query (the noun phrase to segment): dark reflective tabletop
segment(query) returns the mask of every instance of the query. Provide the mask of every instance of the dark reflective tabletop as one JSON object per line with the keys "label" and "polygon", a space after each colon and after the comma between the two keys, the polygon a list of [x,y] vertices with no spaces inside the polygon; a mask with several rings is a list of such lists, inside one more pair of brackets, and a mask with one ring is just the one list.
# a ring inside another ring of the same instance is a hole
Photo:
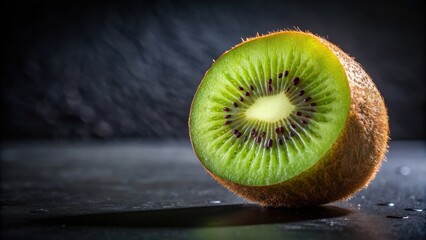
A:
{"label": "dark reflective tabletop", "polygon": [[426,234],[426,142],[394,141],[378,175],[368,188],[359,192],[350,200],[316,207],[297,209],[280,209],[262,208],[234,196],[215,182],[204,172],[187,141],[169,141],[163,142],[67,143],[30,143],[22,144],[4,143],[1,152],[1,239],[195,239],[404,239],[424,239]]}

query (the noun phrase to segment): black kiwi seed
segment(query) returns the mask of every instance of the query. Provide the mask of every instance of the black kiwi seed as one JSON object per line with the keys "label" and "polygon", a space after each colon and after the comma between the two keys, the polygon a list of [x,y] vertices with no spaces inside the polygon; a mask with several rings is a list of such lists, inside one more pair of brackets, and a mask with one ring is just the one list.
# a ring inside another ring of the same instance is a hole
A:
{"label": "black kiwi seed", "polygon": [[302,90],[299,92],[299,96],[302,96],[305,92],[306,91]]}
{"label": "black kiwi seed", "polygon": [[243,87],[239,86],[239,88],[238,86],[239,90],[243,91],[245,89]]}
{"label": "black kiwi seed", "polygon": [[253,129],[251,134],[252,134],[253,137],[257,137],[258,134],[256,130],[254,129]]}
{"label": "black kiwi seed", "polygon": [[272,79],[269,79],[268,84],[271,85],[272,83]]}
{"label": "black kiwi seed", "polygon": [[262,132],[262,137],[265,137],[266,136],[266,132]]}
{"label": "black kiwi seed", "polygon": [[272,86],[269,85],[268,87],[268,91],[271,92],[273,91]]}
{"label": "black kiwi seed", "polygon": [[312,98],[311,97],[307,97],[304,101],[305,102],[307,102],[311,100]]}
{"label": "black kiwi seed", "polygon": [[225,115],[224,118],[230,118],[232,116],[228,114],[229,115]]}
{"label": "black kiwi seed", "polygon": [[250,88],[253,92],[254,91],[254,87],[251,85],[250,84]]}
{"label": "black kiwi seed", "polygon": [[300,81],[301,80],[297,77],[294,79],[293,79],[292,83],[293,85],[297,85]]}
{"label": "black kiwi seed", "polygon": [[228,107],[224,107],[223,110],[227,112],[231,111],[230,110]]}
{"label": "black kiwi seed", "polygon": [[301,112],[297,111],[296,114],[297,116],[301,116],[303,114]]}
{"label": "black kiwi seed", "polygon": [[243,99],[245,98],[241,97],[238,99],[242,102],[245,100]]}
{"label": "black kiwi seed", "polygon": [[278,141],[279,145],[283,145],[283,140],[280,138]]}
{"label": "black kiwi seed", "polygon": [[279,73],[278,78],[282,78],[283,77],[283,73]]}
{"label": "black kiwi seed", "polygon": [[250,93],[249,92],[245,92],[246,97],[247,96],[250,96]]}
{"label": "black kiwi seed", "polygon": [[232,133],[238,138],[241,137],[241,133],[237,130],[239,129],[235,129]]}
{"label": "black kiwi seed", "polygon": [[259,144],[261,141],[261,137],[257,137],[256,139],[256,143]]}
{"label": "black kiwi seed", "polygon": [[273,143],[273,140],[271,139],[269,139],[266,144],[267,149],[268,148],[272,147]]}
{"label": "black kiwi seed", "polygon": [[233,106],[237,108],[238,106],[239,105],[235,102],[233,102]]}
{"label": "black kiwi seed", "polygon": [[228,125],[233,121],[227,120],[229,121],[226,121],[224,125]]}
{"label": "black kiwi seed", "polygon": [[287,75],[288,77],[289,71],[285,71],[284,74],[285,78]]}
{"label": "black kiwi seed", "polygon": [[310,104],[310,106],[314,106],[318,105],[314,102]]}
{"label": "black kiwi seed", "polygon": [[277,134],[280,134],[281,132],[281,130],[278,126],[275,130]]}

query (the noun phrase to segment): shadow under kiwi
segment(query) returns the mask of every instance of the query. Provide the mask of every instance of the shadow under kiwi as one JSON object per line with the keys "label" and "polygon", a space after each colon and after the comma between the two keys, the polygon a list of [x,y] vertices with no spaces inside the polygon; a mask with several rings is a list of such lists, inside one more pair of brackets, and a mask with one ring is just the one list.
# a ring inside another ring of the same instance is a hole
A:
{"label": "shadow under kiwi", "polygon": [[69,226],[93,226],[116,227],[155,228],[185,228],[208,227],[242,226],[268,224],[288,223],[311,220],[341,217],[353,213],[349,210],[333,206],[323,206],[293,209],[287,208],[266,208],[255,205],[247,204],[229,205],[209,206],[185,208],[150,210],[142,211],[133,211],[87,214],[55,217],[42,220],[42,223],[53,224],[65,224]]}

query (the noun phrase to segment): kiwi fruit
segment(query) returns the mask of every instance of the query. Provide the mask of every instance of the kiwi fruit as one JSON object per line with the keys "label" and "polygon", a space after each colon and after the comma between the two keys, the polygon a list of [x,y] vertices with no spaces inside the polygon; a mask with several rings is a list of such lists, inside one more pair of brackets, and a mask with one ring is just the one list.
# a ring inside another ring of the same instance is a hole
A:
{"label": "kiwi fruit", "polygon": [[194,152],[208,173],[221,184],[234,193],[250,201],[256,202],[263,206],[280,207],[297,207],[309,205],[318,205],[349,198],[356,192],[368,185],[378,170],[387,150],[389,131],[387,111],[382,97],[370,77],[356,61],[336,46],[324,39],[308,32],[286,30],[248,39],[223,54],[206,73],[193,99],[189,119],[190,136]]}

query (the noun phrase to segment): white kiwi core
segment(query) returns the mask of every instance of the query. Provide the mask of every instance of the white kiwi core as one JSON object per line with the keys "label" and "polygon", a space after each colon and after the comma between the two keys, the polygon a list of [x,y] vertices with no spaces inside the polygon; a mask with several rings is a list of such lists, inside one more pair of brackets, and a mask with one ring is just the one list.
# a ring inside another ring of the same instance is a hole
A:
{"label": "white kiwi core", "polygon": [[293,111],[295,107],[290,101],[284,92],[276,95],[270,96],[261,97],[256,100],[253,105],[252,105],[246,110],[245,114],[248,119],[259,120],[267,122],[276,122],[283,119],[287,118]]}

